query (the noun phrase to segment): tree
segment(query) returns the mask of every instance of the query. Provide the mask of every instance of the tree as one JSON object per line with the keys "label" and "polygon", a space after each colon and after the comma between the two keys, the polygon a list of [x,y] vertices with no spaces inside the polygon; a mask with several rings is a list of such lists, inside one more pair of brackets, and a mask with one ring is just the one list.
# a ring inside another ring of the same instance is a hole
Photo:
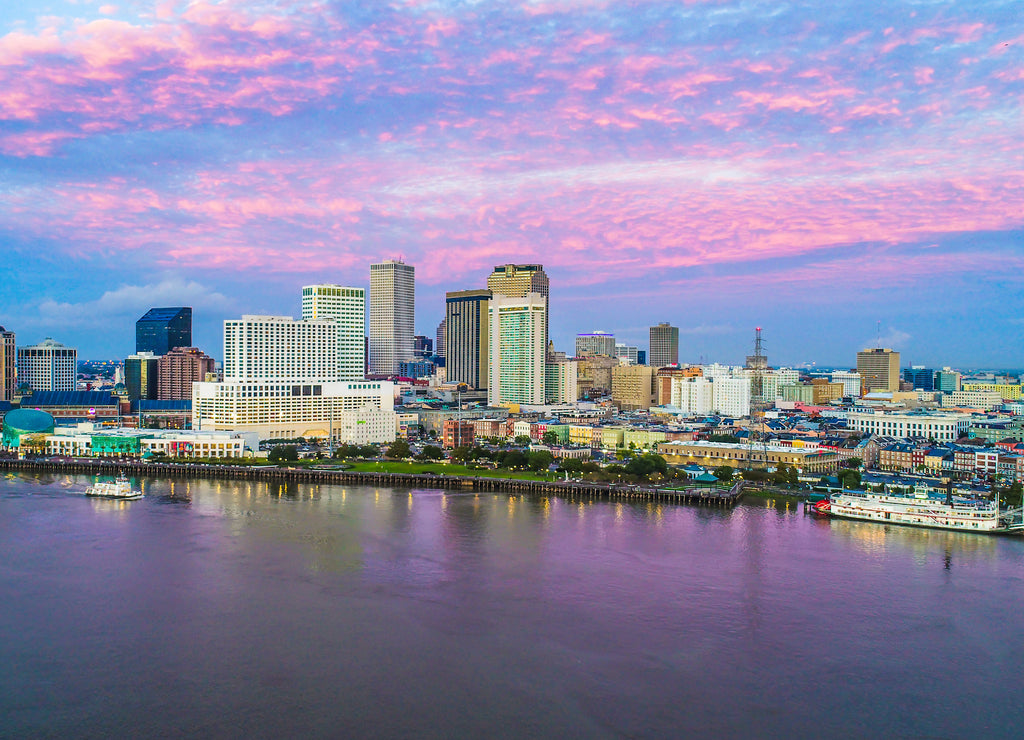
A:
{"label": "tree", "polygon": [[423,459],[430,460],[439,460],[444,459],[444,453],[442,449],[434,445],[424,445],[421,455]]}
{"label": "tree", "polygon": [[1010,506],[1020,506],[1022,501],[1022,491],[1024,491],[1024,487],[1020,481],[1013,483],[1010,487],[1004,490],[1003,494],[1005,503]]}
{"label": "tree", "polygon": [[668,470],[667,462],[660,455],[652,454],[645,454],[635,456],[628,461],[624,468],[627,473],[640,477],[647,477],[654,473],[666,474]]}
{"label": "tree", "polygon": [[550,430],[543,432],[542,438],[542,442],[546,445],[555,445],[559,442],[558,435],[555,431]]}
{"label": "tree", "polygon": [[292,445],[280,445],[273,448],[268,455],[268,459],[272,462],[277,462],[294,461],[298,460],[298,450],[296,446]]}
{"label": "tree", "polygon": [[547,470],[555,458],[548,450],[535,450],[527,453],[527,465],[530,470],[536,472]]}
{"label": "tree", "polygon": [[527,435],[517,435],[513,441],[515,445],[521,446],[525,446],[531,444],[531,438]]}
{"label": "tree", "polygon": [[514,468],[526,468],[526,455],[522,453],[522,450],[516,449],[510,449],[502,455],[502,459],[499,463],[502,467],[511,470]]}
{"label": "tree", "polygon": [[861,475],[859,471],[850,469],[839,470],[837,474],[837,478],[843,488],[853,489],[861,487]]}
{"label": "tree", "polygon": [[790,467],[787,473],[787,482],[791,488],[796,488],[799,484],[799,472],[796,466],[790,466]]}
{"label": "tree", "polygon": [[410,457],[411,451],[410,447],[407,441],[403,439],[397,439],[390,444],[385,454],[387,457],[397,459],[402,459]]}
{"label": "tree", "polygon": [[453,449],[451,453],[451,459],[454,461],[463,462],[467,462],[473,459],[473,449],[468,446],[461,446]]}
{"label": "tree", "polygon": [[740,443],[742,441],[738,436],[729,434],[711,434],[708,438],[709,443],[710,442]]}
{"label": "tree", "polygon": [[843,467],[856,470],[863,467],[863,460],[858,457],[851,457],[843,462]]}
{"label": "tree", "polygon": [[734,476],[734,469],[729,466],[723,465],[713,469],[712,474],[722,482],[731,482]]}
{"label": "tree", "polygon": [[560,470],[576,475],[584,471],[584,463],[582,460],[573,458],[563,458],[560,463]]}

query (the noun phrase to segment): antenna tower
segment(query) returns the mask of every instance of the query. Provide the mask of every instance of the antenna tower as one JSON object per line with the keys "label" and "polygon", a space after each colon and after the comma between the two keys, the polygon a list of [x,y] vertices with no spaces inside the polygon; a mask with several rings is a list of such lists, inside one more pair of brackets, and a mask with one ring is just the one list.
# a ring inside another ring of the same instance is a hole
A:
{"label": "antenna tower", "polygon": [[751,382],[750,424],[748,439],[749,443],[748,460],[752,468],[755,464],[753,427],[755,423],[759,423],[760,427],[759,435],[761,443],[761,459],[757,461],[763,469],[767,470],[769,466],[767,445],[768,443],[765,425],[765,412],[770,403],[766,396],[766,376],[769,371],[767,358],[764,352],[761,327],[757,327],[755,331],[754,354],[746,357],[746,364]]}

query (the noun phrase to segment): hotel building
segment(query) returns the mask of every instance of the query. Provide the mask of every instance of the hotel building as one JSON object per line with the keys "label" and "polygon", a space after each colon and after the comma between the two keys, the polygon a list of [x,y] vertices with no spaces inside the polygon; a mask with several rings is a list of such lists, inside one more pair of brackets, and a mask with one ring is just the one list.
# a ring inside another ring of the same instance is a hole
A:
{"label": "hotel building", "polygon": [[77,349],[67,347],[47,337],[42,343],[17,349],[17,381],[19,385],[26,384],[34,391],[72,391],[76,390],[77,374]]}
{"label": "hotel building", "polygon": [[330,284],[320,284],[302,287],[302,319],[306,321],[331,321],[336,324],[338,336],[337,343],[337,380],[358,380],[365,376],[365,353],[366,298],[364,289]]}
{"label": "hotel building", "polygon": [[490,375],[488,391],[488,403],[492,406],[504,404],[522,404],[541,405],[545,404],[546,364],[545,330],[547,314],[547,298],[539,293],[529,293],[521,299],[494,293],[489,308],[489,353],[488,360]]}

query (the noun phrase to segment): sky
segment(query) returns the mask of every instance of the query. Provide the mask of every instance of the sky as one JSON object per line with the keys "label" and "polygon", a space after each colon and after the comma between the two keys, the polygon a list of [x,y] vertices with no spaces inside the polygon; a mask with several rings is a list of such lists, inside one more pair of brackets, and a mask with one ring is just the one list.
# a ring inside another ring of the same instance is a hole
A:
{"label": "sky", "polygon": [[417,332],[434,336],[447,291],[483,287],[494,264],[542,263],[551,280],[551,332],[557,348],[572,353],[575,334],[599,329],[645,349],[650,325],[666,320],[680,327],[680,360],[741,363],[760,325],[770,364],[854,365],[857,350],[880,343],[901,351],[904,365],[1024,367],[1024,17],[1018,0],[784,2],[780,0],[499,0],[127,2],[0,1],[0,322],[26,345],[51,335],[90,359],[121,357],[134,352],[134,321],[151,306],[192,305],[195,343],[220,358],[222,320],[248,313],[299,314],[301,286],[321,282],[369,286],[369,263],[397,257],[416,267]]}

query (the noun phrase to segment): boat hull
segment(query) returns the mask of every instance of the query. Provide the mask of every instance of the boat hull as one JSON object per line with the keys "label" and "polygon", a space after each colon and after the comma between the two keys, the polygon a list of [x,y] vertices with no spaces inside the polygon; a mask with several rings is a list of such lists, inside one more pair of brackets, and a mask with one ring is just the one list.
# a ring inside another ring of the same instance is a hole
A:
{"label": "boat hull", "polygon": [[828,508],[829,515],[837,518],[914,527],[989,534],[1005,533],[1009,530],[1002,522],[995,507],[985,502],[968,504],[952,505],[931,500],[894,496],[845,495],[834,497]]}

